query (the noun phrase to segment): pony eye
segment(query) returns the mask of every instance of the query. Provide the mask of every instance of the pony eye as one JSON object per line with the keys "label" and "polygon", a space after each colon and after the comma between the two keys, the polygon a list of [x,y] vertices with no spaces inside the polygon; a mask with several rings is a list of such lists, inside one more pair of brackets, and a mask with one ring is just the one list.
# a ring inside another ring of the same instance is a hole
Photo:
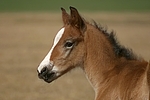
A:
{"label": "pony eye", "polygon": [[74,43],[75,42],[69,41],[67,41],[64,46],[64,47],[68,48],[72,48]]}

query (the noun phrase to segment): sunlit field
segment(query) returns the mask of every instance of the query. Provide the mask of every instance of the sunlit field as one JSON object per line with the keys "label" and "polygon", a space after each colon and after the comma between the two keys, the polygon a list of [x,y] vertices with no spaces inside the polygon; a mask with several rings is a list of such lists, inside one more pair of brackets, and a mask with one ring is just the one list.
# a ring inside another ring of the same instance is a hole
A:
{"label": "sunlit field", "polygon": [[[0,100],[94,100],[94,92],[80,68],[75,69],[53,82],[49,84],[44,82],[43,80],[38,79],[37,72],[37,67],[49,50],[52,44],[53,39],[58,30],[62,27],[61,13],[0,13]],[[80,12],[82,16],[90,22],[93,18],[97,22],[104,26],[108,28],[108,31],[114,30],[115,31],[119,41],[125,46],[133,49],[133,51],[147,60],[150,59],[150,13],[99,13],[88,13]]]}

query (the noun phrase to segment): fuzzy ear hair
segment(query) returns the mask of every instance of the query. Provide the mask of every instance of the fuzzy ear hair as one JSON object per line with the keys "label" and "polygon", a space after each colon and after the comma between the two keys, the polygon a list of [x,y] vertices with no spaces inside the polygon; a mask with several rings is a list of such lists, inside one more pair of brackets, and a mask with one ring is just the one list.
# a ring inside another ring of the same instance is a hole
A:
{"label": "fuzzy ear hair", "polygon": [[61,7],[62,13],[62,18],[64,25],[69,24],[70,16],[66,11],[65,9]]}
{"label": "fuzzy ear hair", "polygon": [[71,22],[70,22],[72,26],[74,26],[78,28],[78,30],[79,28],[81,32],[84,32],[86,29],[86,25],[84,21],[80,15],[79,14],[76,8],[70,6],[71,18]]}

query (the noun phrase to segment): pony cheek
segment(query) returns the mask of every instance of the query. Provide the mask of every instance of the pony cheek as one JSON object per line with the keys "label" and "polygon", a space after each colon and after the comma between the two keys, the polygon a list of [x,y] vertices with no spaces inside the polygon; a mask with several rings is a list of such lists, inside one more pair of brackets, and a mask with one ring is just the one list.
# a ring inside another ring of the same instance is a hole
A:
{"label": "pony cheek", "polygon": [[55,62],[55,66],[57,66],[57,71],[61,72],[59,73],[64,73],[69,70],[73,68],[73,64],[72,61],[67,58],[65,59],[60,59]]}

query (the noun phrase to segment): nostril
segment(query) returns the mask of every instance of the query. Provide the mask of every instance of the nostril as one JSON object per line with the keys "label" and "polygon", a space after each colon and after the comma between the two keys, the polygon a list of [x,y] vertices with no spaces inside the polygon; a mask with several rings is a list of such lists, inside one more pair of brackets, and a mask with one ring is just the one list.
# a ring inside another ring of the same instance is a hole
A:
{"label": "nostril", "polygon": [[49,68],[45,67],[41,70],[41,74],[46,73],[47,73],[48,69]]}
{"label": "nostril", "polygon": [[43,78],[42,74],[38,73],[38,76],[41,80]]}
{"label": "nostril", "polygon": [[41,79],[47,79],[47,75],[49,70],[47,69],[49,68],[45,67],[41,70],[40,74],[38,71],[38,77]]}

